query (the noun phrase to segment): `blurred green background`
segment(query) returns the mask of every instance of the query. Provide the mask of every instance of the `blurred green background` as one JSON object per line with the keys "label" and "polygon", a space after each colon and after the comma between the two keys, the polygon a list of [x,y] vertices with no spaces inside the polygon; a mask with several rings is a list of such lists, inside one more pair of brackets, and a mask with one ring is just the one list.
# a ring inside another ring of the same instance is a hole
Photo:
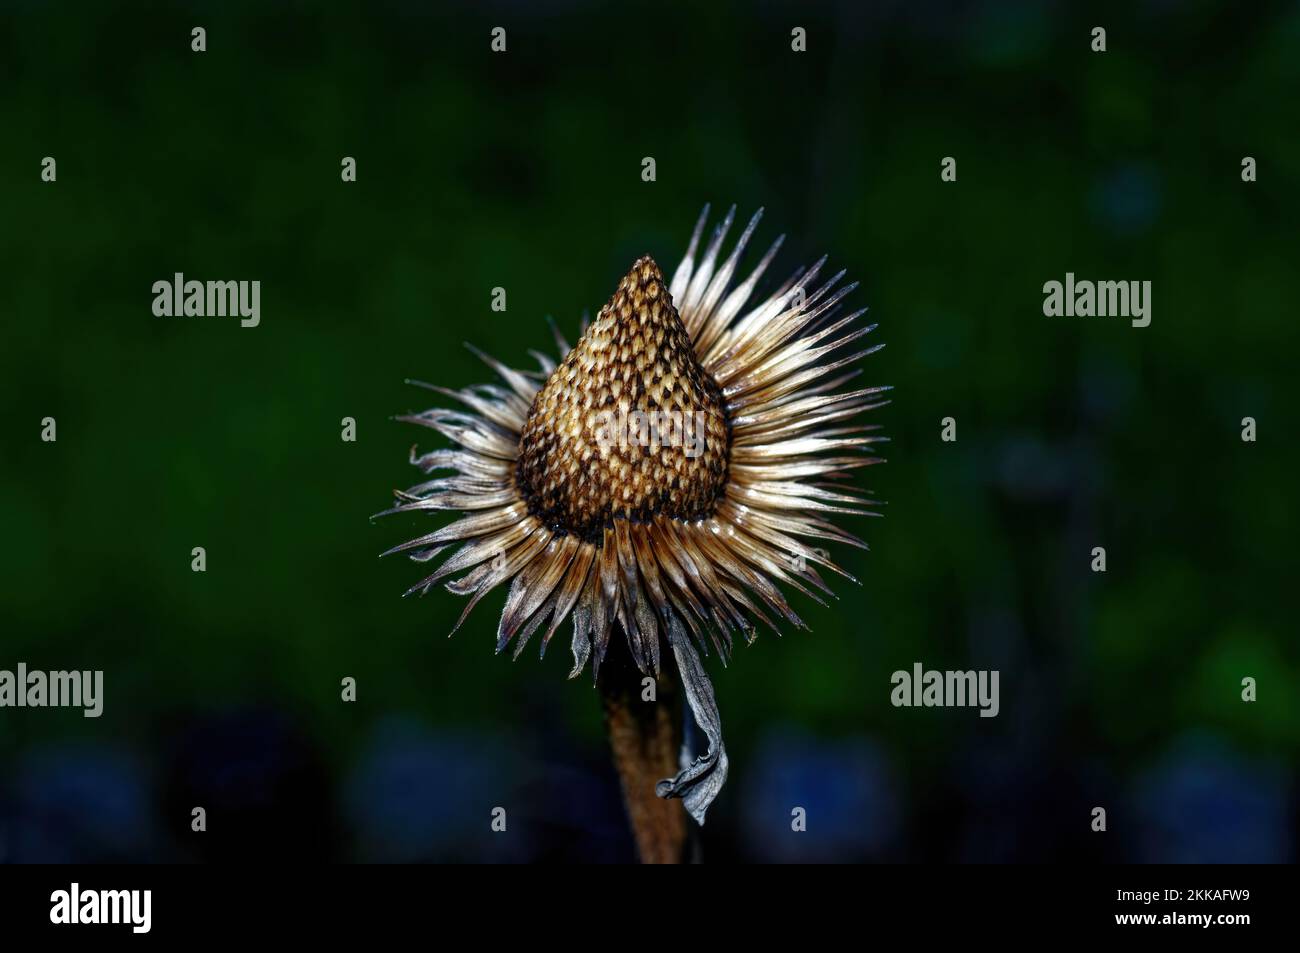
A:
{"label": "blurred green background", "polygon": [[[864,383],[895,385],[893,404],[873,414],[893,442],[859,481],[888,501],[887,517],[859,527],[873,549],[836,554],[862,581],[830,608],[795,602],[814,632],[762,638],[725,669],[711,661],[734,772],[703,833],[706,858],[764,860],[1295,860],[1300,662],[1294,619],[1297,453],[1293,435],[1300,10],[1295,5],[954,3],[604,7],[574,3],[8,6],[0,20],[0,318],[3,322],[0,667],[104,669],[105,714],[0,709],[0,859],[214,859],[262,855],[351,860],[629,859],[590,677],[567,683],[567,636],[544,659],[493,657],[498,595],[446,640],[463,603],[446,592],[402,600],[421,568],[376,554],[432,524],[370,517],[419,474],[405,462],[410,445],[439,446],[436,434],[389,419],[432,404],[406,377],[460,387],[490,379],[463,341],[521,368],[550,343],[548,314],[573,338],[580,314],[598,310],[637,254],[675,268],[701,206],[767,208],[749,262],[781,231],[789,235],[769,283],[824,254],[851,274],[887,348],[864,363]],[[1001,670],[1001,714],[890,707],[889,675],[919,660],[929,668]],[[1044,318],[1041,285],[1070,271],[1081,278],[1151,280],[1154,321],[1144,330],[1116,318]],[[153,317],[151,283],[180,271],[197,280],[260,279],[262,320]],[[514,810],[510,838],[488,832],[489,809]],[[189,833],[190,805],[209,805],[209,835]],[[809,807],[807,835],[789,833],[790,805]],[[1089,832],[1092,806],[1108,807],[1110,832]],[[491,27],[506,27],[508,52],[489,52]],[[1259,701],[1240,701],[1241,677],[1258,678]],[[341,157],[357,158],[358,182],[340,182]],[[939,181],[942,157],[957,158],[958,182]],[[358,679],[358,702],[340,702],[342,677]],[[57,158],[57,183],[40,181],[41,157]],[[190,571],[191,547],[207,548],[207,573]],[[57,444],[38,439],[44,416],[57,418]],[[956,444],[938,440],[945,416],[959,421]],[[1242,417],[1258,420],[1258,443],[1241,442]],[[808,52],[790,51],[792,27],[807,28]],[[1245,155],[1258,159],[1258,183],[1240,181]],[[507,288],[508,311],[489,310],[492,287]],[[1107,548],[1108,572],[1088,570],[1096,545]],[[339,440],[343,416],[358,420],[357,442]],[[190,51],[193,26],[207,29],[207,53]],[[1104,55],[1088,48],[1096,25],[1109,31]],[[641,181],[642,157],[656,158],[657,182]]]}

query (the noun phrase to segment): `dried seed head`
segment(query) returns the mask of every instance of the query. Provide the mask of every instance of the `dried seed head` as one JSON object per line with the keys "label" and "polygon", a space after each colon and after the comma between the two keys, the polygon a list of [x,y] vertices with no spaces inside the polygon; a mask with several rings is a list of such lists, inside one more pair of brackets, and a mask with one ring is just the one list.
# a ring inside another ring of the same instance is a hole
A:
{"label": "dried seed head", "polygon": [[[882,346],[849,349],[875,327],[854,327],[864,311],[845,314],[844,299],[857,285],[838,286],[845,273],[817,281],[825,259],[797,272],[767,295],[751,300],[781,241],[774,242],[746,279],[735,272],[760,216],[753,216],[728,256],[721,256],[734,208],[701,246],[708,215],[707,207],[669,284],[649,257],[639,260],[574,349],[557,366],[549,355],[535,352],[542,375],[517,370],[483,355],[501,382],[458,390],[434,389],[466,406],[464,411],[437,407],[401,418],[437,431],[454,445],[411,457],[427,478],[397,496],[390,513],[461,512],[461,518],[391,549],[424,564],[441,557],[441,564],[407,591],[423,593],[442,580],[451,593],[468,597],[461,622],[488,593],[509,583],[495,639],[498,653],[513,643],[517,657],[537,632],[542,651],[565,620],[572,621],[573,678],[588,666],[608,695],[624,676],[676,674],[704,750],[677,746],[661,764],[647,735],[614,744],[638,765],[622,777],[646,795],[647,773],[671,772],[680,749],[682,771],[654,786],[659,798],[679,798],[699,824],[729,773],[717,701],[697,651],[712,647],[725,660],[737,633],[752,640],[755,625],[807,627],[782,593],[788,587],[815,599],[831,591],[820,570],[850,577],[820,545],[827,541],[866,548],[864,542],[838,526],[837,515],[874,515],[874,501],[847,481],[856,469],[882,461],[870,452],[884,438],[853,418],[886,403],[884,387],[841,389],[856,373],[850,365]],[[691,440],[645,442],[628,418],[670,418],[688,414]],[[605,650],[623,642],[629,652],[617,663]],[[558,350],[569,351],[557,330]]]}
{"label": "dried seed head", "polygon": [[[637,260],[612,297],[533,400],[520,440],[516,477],[518,489],[532,514],[553,530],[598,543],[616,517],[645,522],[658,514],[690,521],[710,516],[727,483],[729,428],[719,387],[700,363],[658,266],[648,255]],[[656,428],[657,438],[647,439],[650,424]]]}

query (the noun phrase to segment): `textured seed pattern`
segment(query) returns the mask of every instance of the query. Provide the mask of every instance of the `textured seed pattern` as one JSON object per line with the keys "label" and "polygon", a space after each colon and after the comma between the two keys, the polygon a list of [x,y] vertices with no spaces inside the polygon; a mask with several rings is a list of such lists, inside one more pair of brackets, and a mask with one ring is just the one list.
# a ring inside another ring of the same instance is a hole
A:
{"label": "textured seed pattern", "polygon": [[[618,517],[642,523],[659,514],[689,521],[711,516],[727,484],[729,428],[719,387],[699,362],[658,266],[648,255],[638,260],[593,322],[536,395],[521,436],[516,475],[517,487],[531,514],[553,530],[597,543]],[[629,416],[634,410],[649,414],[682,413],[683,433],[654,447]]]}

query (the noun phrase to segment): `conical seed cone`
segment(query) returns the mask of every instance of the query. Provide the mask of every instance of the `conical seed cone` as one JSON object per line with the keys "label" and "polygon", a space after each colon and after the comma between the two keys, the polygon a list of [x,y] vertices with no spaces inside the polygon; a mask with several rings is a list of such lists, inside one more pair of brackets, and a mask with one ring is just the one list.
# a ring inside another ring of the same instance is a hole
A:
{"label": "conical seed cone", "polygon": [[519,490],[531,513],[553,530],[596,542],[617,517],[643,522],[659,515],[691,520],[710,516],[727,483],[728,427],[719,388],[700,364],[656,263],[647,255],[636,262],[596,318],[535,397],[520,442],[517,476]]}

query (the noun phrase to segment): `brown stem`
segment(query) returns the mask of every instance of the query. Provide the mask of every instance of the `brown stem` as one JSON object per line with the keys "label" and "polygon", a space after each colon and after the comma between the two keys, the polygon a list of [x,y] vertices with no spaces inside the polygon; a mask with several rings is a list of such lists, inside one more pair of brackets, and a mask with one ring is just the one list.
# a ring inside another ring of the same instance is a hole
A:
{"label": "brown stem", "polygon": [[622,639],[617,634],[611,640],[608,654],[602,665],[598,681],[604,708],[606,727],[639,855],[643,863],[680,863],[684,859],[687,837],[687,815],[679,798],[662,799],[654,792],[658,781],[676,775],[681,741],[674,713],[677,707],[677,687],[669,658],[655,684],[655,701],[643,701],[643,675],[635,666]]}

